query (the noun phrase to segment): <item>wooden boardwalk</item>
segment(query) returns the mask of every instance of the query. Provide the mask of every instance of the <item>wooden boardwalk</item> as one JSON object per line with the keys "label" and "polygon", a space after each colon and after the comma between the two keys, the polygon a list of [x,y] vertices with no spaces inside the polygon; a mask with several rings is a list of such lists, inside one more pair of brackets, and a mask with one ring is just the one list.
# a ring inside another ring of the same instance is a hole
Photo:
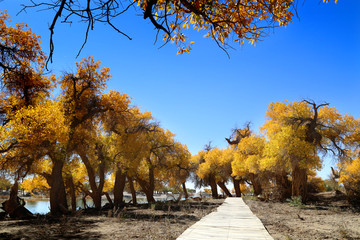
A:
{"label": "wooden boardwalk", "polygon": [[190,227],[177,238],[177,240],[199,240],[214,239],[212,240],[238,239],[269,240],[273,239],[267,231],[262,223],[252,212],[242,199],[243,198],[227,198],[222,205],[217,208],[217,210],[207,215]]}

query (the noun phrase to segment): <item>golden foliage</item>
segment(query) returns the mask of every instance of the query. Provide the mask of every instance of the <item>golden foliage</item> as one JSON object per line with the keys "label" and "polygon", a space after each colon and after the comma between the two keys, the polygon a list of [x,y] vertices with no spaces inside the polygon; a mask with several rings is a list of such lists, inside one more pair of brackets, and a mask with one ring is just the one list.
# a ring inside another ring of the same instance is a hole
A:
{"label": "golden foliage", "polygon": [[218,148],[214,148],[209,151],[200,151],[198,155],[202,155],[202,161],[199,165],[196,173],[201,179],[205,179],[210,176],[214,177],[216,182],[227,182],[231,175],[232,171],[231,166],[231,162],[233,159],[233,151],[230,147],[224,150]]}
{"label": "golden foliage", "polygon": [[[273,27],[276,23],[280,26],[286,26],[292,19],[293,15],[292,11],[295,6],[293,0],[269,1],[266,0],[254,1],[247,0],[239,1],[228,0],[224,1],[203,1],[199,0],[193,1],[182,0],[178,1],[172,1],[158,0],[153,10],[156,19],[159,23],[169,27],[169,31],[170,35],[164,34],[164,41],[173,41],[178,47],[178,54],[190,52],[193,41],[189,41],[185,33],[190,28],[197,30],[205,30],[205,36],[213,39],[220,45],[226,45],[231,38],[242,45],[246,40],[253,44],[258,41],[269,27]],[[137,4],[146,12],[148,7],[148,1],[137,0]]]}
{"label": "golden foliage", "polygon": [[62,92],[61,97],[61,101],[64,103],[65,113],[70,124],[73,128],[85,120],[90,118],[102,111],[100,100],[102,91],[106,89],[106,83],[111,77],[109,68],[104,67],[100,69],[100,61],[95,62],[92,57],[88,57],[79,62],[76,63],[77,71],[75,74],[66,73],[59,82],[61,85]]}
{"label": "golden foliage", "polygon": [[26,66],[30,66],[31,63],[37,64],[40,68],[44,66],[46,55],[42,52],[40,44],[40,37],[36,35],[28,28],[27,24],[23,23],[18,23],[13,27],[8,25],[9,20],[9,16],[6,11],[2,11],[4,12],[0,12],[0,45],[2,45],[3,51],[2,60],[2,64],[6,67],[12,68],[23,64]]}
{"label": "golden foliage", "polygon": [[50,189],[50,187],[46,181],[46,179],[41,176],[37,175],[31,178],[26,178],[21,185],[21,186],[25,191],[32,192],[36,191],[37,192],[48,192]]}
{"label": "golden foliage", "polygon": [[248,173],[252,173],[256,174],[260,172],[259,168],[261,163],[263,159],[263,151],[265,143],[265,139],[257,134],[251,134],[251,135],[241,139],[237,146],[237,150],[235,150],[234,157],[234,161],[232,161],[232,175],[235,176],[242,177],[248,174]]}
{"label": "golden foliage", "polygon": [[360,201],[360,161],[360,158],[350,159],[347,161],[340,162],[338,165],[341,170],[341,174],[340,177],[339,182],[342,183],[350,196],[356,196],[358,201],[359,199]]}
{"label": "golden foliage", "polygon": [[18,110],[14,117],[14,120],[9,123],[10,133],[8,137],[18,139],[19,144],[26,146],[31,146],[36,147],[42,144],[46,141],[50,143],[63,143],[67,141],[68,133],[68,127],[65,123],[62,106],[59,102],[49,100],[35,106],[31,106]]}
{"label": "golden foliage", "polygon": [[288,171],[296,166],[299,166],[304,169],[319,169],[321,166],[321,161],[315,150],[316,146],[307,140],[306,126],[300,125],[296,123],[291,123],[291,120],[300,118],[307,119],[311,118],[312,114],[310,107],[303,101],[297,101],[290,103],[286,101],[284,102],[271,103],[266,114],[267,119],[261,129],[265,134],[269,140],[265,148],[265,153],[266,159],[261,167],[264,169],[270,168],[273,170],[278,169]]}

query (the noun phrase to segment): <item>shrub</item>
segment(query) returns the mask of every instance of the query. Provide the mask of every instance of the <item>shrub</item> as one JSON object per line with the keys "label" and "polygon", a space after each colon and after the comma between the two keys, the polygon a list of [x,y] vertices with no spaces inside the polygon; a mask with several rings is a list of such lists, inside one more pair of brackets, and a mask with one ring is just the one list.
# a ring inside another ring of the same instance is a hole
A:
{"label": "shrub", "polygon": [[305,206],[306,205],[302,203],[302,201],[301,196],[295,196],[291,197],[291,199],[287,199],[287,202],[288,200],[290,206],[300,208],[304,208]]}

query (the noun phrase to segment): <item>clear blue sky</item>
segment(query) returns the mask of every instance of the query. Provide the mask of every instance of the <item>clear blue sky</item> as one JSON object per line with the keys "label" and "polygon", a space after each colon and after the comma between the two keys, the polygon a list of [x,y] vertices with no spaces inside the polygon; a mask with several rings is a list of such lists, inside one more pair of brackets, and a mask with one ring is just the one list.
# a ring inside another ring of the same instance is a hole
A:
{"label": "clear blue sky", "polygon": [[[226,148],[225,137],[229,136],[233,127],[241,127],[247,121],[251,121],[253,128],[256,132],[265,120],[265,113],[270,102],[274,101],[312,99],[318,102],[328,102],[343,114],[349,113],[356,118],[360,117],[360,0],[339,0],[337,4],[331,3],[325,4],[318,0],[300,0],[298,8],[299,19],[295,18],[286,28],[278,28],[255,46],[247,44],[240,46],[233,44],[236,50],[229,50],[230,58],[211,40],[203,38],[204,33],[193,32],[189,37],[195,42],[191,54],[176,55],[176,46],[169,44],[160,49],[161,41],[154,45],[156,31],[149,21],[130,13],[121,17],[117,23],[120,29],[132,37],[132,42],[103,24],[95,24],[95,30],[90,32],[89,40],[79,58],[75,59],[77,52],[81,46],[85,32],[85,25],[75,23],[71,25],[59,24],[56,28],[54,62],[48,67],[58,75],[65,71],[75,71],[75,62],[90,55],[102,62],[103,66],[110,67],[113,78],[108,84],[110,89],[114,89],[134,97],[133,102],[143,110],[151,111],[154,117],[161,122],[161,126],[170,130],[176,134],[178,140],[187,145],[190,151],[195,155],[209,141],[221,148]],[[5,0],[0,2],[1,10],[7,9],[14,22],[26,22],[35,33],[42,36],[44,51],[49,52],[49,33],[48,29],[51,20],[49,12],[36,12],[32,10],[15,16],[21,8],[20,4],[28,2],[17,0]],[[330,172],[327,166],[320,174],[325,178]]]}

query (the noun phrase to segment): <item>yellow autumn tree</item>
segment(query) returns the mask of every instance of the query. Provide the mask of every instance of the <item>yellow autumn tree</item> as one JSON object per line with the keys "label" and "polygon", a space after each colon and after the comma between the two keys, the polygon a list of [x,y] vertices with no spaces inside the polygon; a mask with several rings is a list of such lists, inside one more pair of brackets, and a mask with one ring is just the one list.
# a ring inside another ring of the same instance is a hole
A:
{"label": "yellow autumn tree", "polygon": [[339,183],[343,184],[346,191],[347,196],[350,203],[354,205],[359,205],[360,199],[360,173],[359,175],[360,167],[359,153],[360,139],[360,118],[356,119],[348,113],[343,116],[343,123],[341,123],[347,127],[348,133],[344,138],[344,143],[347,149],[346,154],[337,164],[338,168],[338,171],[333,171],[334,180],[339,178]]}
{"label": "yellow autumn tree", "polygon": [[260,168],[261,161],[263,160],[263,152],[265,144],[265,139],[262,137],[254,133],[253,133],[242,138],[239,142],[234,152],[234,160],[231,164],[233,173],[231,174],[236,177],[249,180],[251,182],[255,195],[258,195],[262,193],[263,184],[261,178],[262,172]]}
{"label": "yellow autumn tree", "polygon": [[[210,145],[206,145],[204,150],[200,150],[196,155],[193,155],[191,161],[193,165],[193,169],[194,169],[196,175],[194,176],[195,180],[196,186],[201,187],[206,186],[210,186],[211,188],[211,193],[213,198],[218,198],[218,193],[217,186],[215,178],[207,164],[204,164],[205,162],[205,157],[207,153],[207,152],[211,151],[212,147]],[[202,163],[203,165],[202,169],[200,171],[200,175],[198,174],[199,172],[200,166]]]}
{"label": "yellow autumn tree", "polygon": [[214,148],[205,152],[202,158],[202,162],[199,165],[196,174],[203,180],[208,182],[211,187],[213,192],[217,184],[227,196],[232,197],[232,196],[225,184],[231,179],[232,169],[231,170],[232,153],[232,149],[229,148],[224,150],[218,148]]}
{"label": "yellow autumn tree", "polygon": [[134,178],[138,183],[141,187],[142,191],[146,194],[147,200],[149,202],[155,202],[153,194],[156,187],[161,187],[165,180],[160,176],[164,176],[164,171],[166,171],[169,158],[169,154],[174,146],[175,142],[174,137],[175,136],[171,131],[156,127],[155,131],[148,132],[145,141],[148,147],[145,153],[145,157],[142,158],[140,163],[135,174]]}
{"label": "yellow autumn tree", "polygon": [[102,110],[100,102],[100,96],[106,85],[106,81],[111,77],[108,68],[100,68],[100,62],[96,62],[90,57],[76,63],[77,69],[76,73],[65,73],[59,81],[62,91],[58,101],[62,109],[60,114],[54,116],[65,121],[63,131],[66,130],[66,139],[64,142],[56,141],[52,142],[48,141],[46,145],[46,153],[52,162],[52,168],[51,175],[52,183],[50,193],[50,203],[51,213],[56,215],[66,213],[68,208],[66,197],[66,192],[63,175],[64,164],[68,162],[72,156],[75,149],[76,136],[78,128],[83,124],[98,115]]}
{"label": "yellow autumn tree", "polygon": [[279,161],[283,169],[290,168],[292,179],[292,196],[302,196],[303,201],[306,201],[307,193],[306,184],[309,169],[319,169],[322,163],[318,154],[330,152],[341,159],[345,155],[346,151],[343,147],[345,136],[352,130],[345,125],[346,118],[337,112],[335,108],[330,108],[327,103],[319,105],[311,101],[303,100],[303,101],[271,103],[266,114],[267,119],[262,128],[270,143],[267,153],[268,165],[272,166]]}
{"label": "yellow autumn tree", "polygon": [[[110,110],[104,113],[101,118],[104,125],[105,130],[111,134],[110,139],[110,155],[112,159],[113,172],[114,176],[114,206],[119,207],[123,202],[123,193],[125,185],[127,179],[129,183],[133,197],[133,203],[136,204],[136,197],[135,190],[133,186],[133,180],[142,159],[146,156],[149,149],[149,145],[147,141],[147,132],[155,130],[155,124],[151,121],[153,120],[150,112],[146,112],[142,113],[137,107],[128,107],[128,109],[116,109],[109,107]],[[122,99],[119,95],[113,103],[117,108],[123,104],[126,98]]]}
{"label": "yellow autumn tree", "polygon": [[22,183],[21,186],[25,191],[34,193],[35,192],[46,193],[50,190],[50,186],[49,186],[44,178],[38,175],[35,176],[30,178],[26,178]]}
{"label": "yellow autumn tree", "polygon": [[359,158],[355,158],[355,159],[344,161],[339,164],[340,165],[341,173],[339,181],[344,185],[348,198],[350,202],[351,203],[355,205],[359,205],[360,199],[360,160]]}
{"label": "yellow autumn tree", "polygon": [[52,143],[59,143],[66,141],[67,137],[67,128],[62,113],[62,105],[55,101],[47,100],[34,106],[25,107],[17,111],[13,120],[9,121],[7,125],[7,133],[5,137],[7,139],[16,141],[16,148],[9,150],[2,159],[4,167],[8,170],[30,172],[37,168],[41,159],[47,154],[46,149],[47,146]]}
{"label": "yellow autumn tree", "polygon": [[83,192],[84,192],[92,198],[96,209],[100,209],[102,200],[103,190],[106,178],[106,175],[110,168],[110,160],[108,156],[107,146],[106,145],[108,142],[107,137],[102,134],[94,129],[95,126],[86,126],[78,140],[81,140],[76,146],[75,152],[79,155],[82,162],[86,170],[87,176],[87,181],[89,184],[89,189],[84,187],[82,188]]}
{"label": "yellow autumn tree", "polygon": [[80,158],[76,155],[73,155],[69,160],[69,161],[65,163],[63,170],[63,175],[65,187],[68,196],[70,196],[71,202],[71,209],[73,213],[77,210],[77,198],[83,193],[85,193],[84,189],[85,189],[84,185],[87,185],[88,181],[86,169],[85,165],[81,162]]}
{"label": "yellow autumn tree", "polygon": [[[42,51],[40,45],[40,37],[35,35],[25,24],[16,24],[13,28],[9,23],[10,19],[6,11],[0,13],[0,47],[1,53],[0,68],[2,71],[0,77],[2,85],[0,96],[0,119],[2,127],[0,131],[0,137],[1,147],[0,152],[4,154],[2,169],[11,170],[14,175],[15,182],[14,187],[21,176],[25,177],[23,174],[30,170],[25,168],[32,166],[29,159],[34,157],[29,153],[26,157],[26,152],[19,149],[26,146],[19,143],[19,137],[28,133],[20,133],[21,129],[13,129],[13,126],[21,127],[18,122],[13,122],[23,114],[29,116],[37,104],[41,103],[48,96],[54,85],[55,77],[44,77],[42,69],[46,56]],[[23,130],[27,131],[24,127]]]}
{"label": "yellow autumn tree", "polygon": [[190,174],[191,170],[191,164],[190,160],[191,158],[191,154],[188,149],[186,145],[179,142],[175,141],[174,145],[171,148],[168,154],[165,168],[167,168],[163,171],[163,175],[162,177],[169,186],[180,190],[182,186],[182,190],[186,199],[188,198],[188,193],[186,187],[186,181]]}
{"label": "yellow autumn tree", "polygon": [[[40,42],[40,37],[33,33],[28,27],[26,23],[17,23],[14,27],[9,25],[10,18],[6,11],[0,11],[0,40],[1,58],[0,67],[3,71],[2,78],[7,78],[4,82],[11,81],[7,74],[14,72],[20,72],[26,69],[28,70],[34,68],[39,70],[44,65],[46,57],[44,53],[41,49]],[[23,84],[25,87],[30,79],[23,79],[26,80]],[[31,89],[33,84],[29,85]]]}
{"label": "yellow autumn tree", "polygon": [[292,192],[291,175],[292,170],[291,163],[287,157],[286,152],[281,150],[284,138],[280,135],[273,136],[270,140],[266,142],[263,152],[263,158],[260,162],[260,170],[268,173],[269,178],[275,183],[273,193],[274,191],[273,198],[278,200],[283,201],[291,197]]}
{"label": "yellow autumn tree", "polygon": [[324,181],[321,177],[317,175],[316,171],[310,170],[308,174],[308,191],[311,193],[315,193],[322,192],[326,190],[325,188]]}
{"label": "yellow autumn tree", "polygon": [[[44,155],[52,159],[59,156],[59,147],[65,144],[68,140],[68,126],[64,118],[62,104],[56,101],[47,100],[42,103],[35,106],[31,106],[18,110],[13,121],[9,121],[8,125],[11,130],[10,133],[10,139],[16,139],[18,146],[17,148],[7,154],[7,158],[12,158],[11,165],[15,164],[20,167],[23,166],[28,166],[27,172],[36,171],[31,168],[38,168],[38,160],[44,159]],[[50,178],[51,186],[50,195],[56,181],[53,176],[54,172],[52,169]],[[65,191],[64,193],[64,201],[66,200]],[[62,174],[61,170],[58,174]],[[58,197],[62,195],[55,195]],[[62,166],[65,163],[61,163]]]}
{"label": "yellow autumn tree", "polygon": [[[120,207],[123,203],[123,193],[126,182],[126,171],[128,167],[127,163],[137,164],[130,156],[123,157],[132,150],[136,153],[139,148],[137,143],[141,142],[141,137],[134,132],[130,131],[130,128],[136,128],[137,119],[141,113],[136,107],[130,107],[130,98],[125,94],[114,91],[110,91],[110,93],[102,95],[102,104],[107,111],[101,114],[100,118],[103,123],[104,128],[110,135],[109,140],[110,144],[109,149],[109,157],[111,158],[112,174],[114,177],[113,189],[114,199],[114,207]],[[136,196],[134,200],[136,204]],[[124,159],[130,160],[127,162]]]}

